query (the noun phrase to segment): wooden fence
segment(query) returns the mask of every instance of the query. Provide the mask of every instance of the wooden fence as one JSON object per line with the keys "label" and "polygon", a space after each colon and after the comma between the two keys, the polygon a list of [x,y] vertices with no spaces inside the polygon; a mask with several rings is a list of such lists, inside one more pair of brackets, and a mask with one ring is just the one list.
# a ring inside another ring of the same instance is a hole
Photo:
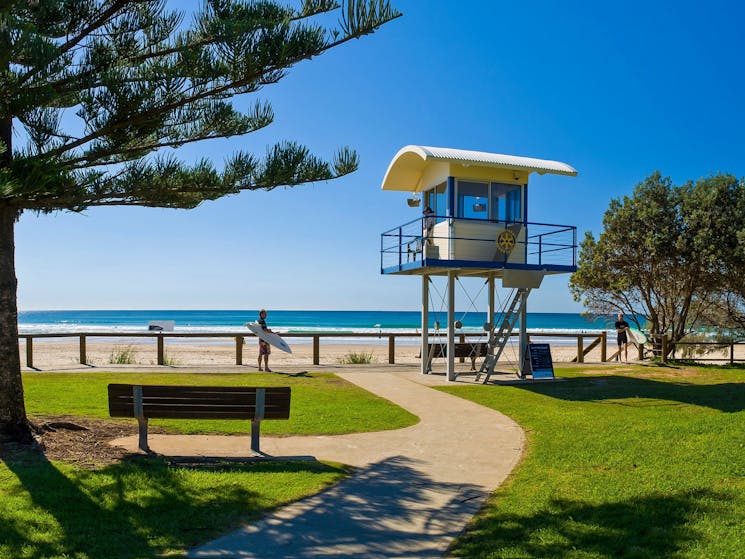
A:
{"label": "wooden fence", "polygon": [[[256,335],[245,332],[209,333],[179,333],[173,332],[141,333],[103,332],[32,334],[22,334],[18,337],[25,340],[25,358],[27,368],[34,368],[34,339],[77,338],[79,349],[79,363],[88,364],[87,341],[92,338],[148,338],[156,341],[157,365],[166,365],[166,340],[189,339],[229,339],[235,342],[235,365],[243,365],[243,354],[244,340]],[[282,333],[283,338],[300,338],[312,340],[312,364],[320,365],[320,352],[321,340],[325,338],[368,338],[387,339],[389,364],[396,364],[396,339],[401,338],[419,338],[420,334],[416,332],[390,333],[319,332],[311,334],[303,333]],[[529,341],[550,338],[571,338],[576,340],[576,357],[571,361],[582,363],[592,350],[599,348],[601,362],[616,359],[617,352],[608,357],[607,350],[607,336],[605,332],[599,334],[577,333],[532,332],[528,335]],[[457,334],[456,340],[460,343],[484,341],[484,336]],[[462,363],[465,358],[459,358]]]}
{"label": "wooden fence", "polygon": [[[652,357],[659,359],[662,363],[666,363],[670,360],[678,361],[722,362],[732,364],[739,362],[745,362],[745,352],[738,356],[735,350],[737,346],[745,346],[745,342],[741,341],[717,342],[673,342],[666,336],[649,336],[650,343],[640,347],[639,354],[639,359]],[[687,348],[702,349],[702,353],[695,357],[685,357],[676,355],[677,350],[683,350]],[[714,352],[718,353],[723,357],[713,357]],[[711,352],[705,349],[711,347]]]}

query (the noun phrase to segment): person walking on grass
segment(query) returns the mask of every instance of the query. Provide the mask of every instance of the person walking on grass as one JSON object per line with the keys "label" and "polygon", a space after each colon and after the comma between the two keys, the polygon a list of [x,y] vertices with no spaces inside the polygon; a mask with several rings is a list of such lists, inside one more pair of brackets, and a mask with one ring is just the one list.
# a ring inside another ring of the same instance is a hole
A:
{"label": "person walking on grass", "polygon": [[624,355],[623,360],[628,363],[628,336],[627,331],[630,326],[623,318],[623,314],[619,312],[618,315],[618,319],[615,323],[615,328],[617,332],[618,354],[618,360],[620,360],[622,350]]}
{"label": "person walking on grass", "polygon": [[[269,356],[271,352],[270,344],[259,337],[258,343],[259,345],[258,366],[258,370],[261,371],[272,372],[268,364]],[[267,327],[266,320],[267,313],[265,309],[261,309],[259,313],[259,319],[257,322],[264,332],[273,332]],[[264,366],[262,370],[262,358],[263,356]]]}

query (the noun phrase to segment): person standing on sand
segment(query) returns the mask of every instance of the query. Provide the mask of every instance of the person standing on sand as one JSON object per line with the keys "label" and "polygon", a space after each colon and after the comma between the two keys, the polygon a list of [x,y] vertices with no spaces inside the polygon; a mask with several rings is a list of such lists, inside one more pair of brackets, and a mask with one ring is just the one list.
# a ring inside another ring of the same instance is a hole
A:
{"label": "person standing on sand", "polygon": [[622,349],[624,353],[624,361],[628,362],[628,340],[627,329],[630,327],[629,323],[624,320],[622,313],[618,313],[618,319],[615,323],[615,328],[617,331],[618,355],[618,360],[620,360]]}
{"label": "person standing on sand", "polygon": [[[260,371],[264,370],[267,372],[272,372],[268,365],[268,361],[271,350],[269,343],[259,338],[258,343],[259,347],[258,364],[258,370]],[[259,313],[259,319],[257,322],[264,332],[273,332],[267,327],[266,320],[267,313],[265,309],[261,309]],[[262,356],[264,361],[264,367],[262,370]]]}

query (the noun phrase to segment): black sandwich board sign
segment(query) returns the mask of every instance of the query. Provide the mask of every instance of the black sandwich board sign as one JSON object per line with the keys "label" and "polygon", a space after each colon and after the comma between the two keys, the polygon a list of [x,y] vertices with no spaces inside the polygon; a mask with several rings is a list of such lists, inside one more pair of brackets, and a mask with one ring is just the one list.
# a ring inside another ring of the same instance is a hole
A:
{"label": "black sandwich board sign", "polygon": [[528,347],[529,351],[530,365],[533,379],[554,379],[554,371],[550,349],[550,345],[542,343],[538,344],[534,343],[530,343]]}

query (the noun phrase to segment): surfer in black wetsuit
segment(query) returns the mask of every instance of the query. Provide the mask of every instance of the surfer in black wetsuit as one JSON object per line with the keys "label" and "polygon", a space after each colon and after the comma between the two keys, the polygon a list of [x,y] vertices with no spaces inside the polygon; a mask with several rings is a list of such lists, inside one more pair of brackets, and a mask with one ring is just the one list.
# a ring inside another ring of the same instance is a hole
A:
{"label": "surfer in black wetsuit", "polygon": [[[267,372],[272,372],[268,365],[268,361],[271,350],[269,343],[259,338],[258,345],[259,343],[258,368],[259,371],[265,370]],[[267,332],[271,332],[267,326],[266,321],[267,312],[262,308],[259,313],[259,318],[258,323],[263,330]],[[262,370],[262,355],[264,360],[264,367]]]}
{"label": "surfer in black wetsuit", "polygon": [[627,330],[630,325],[623,318],[623,314],[618,312],[618,319],[615,323],[615,328],[617,331],[618,355],[618,361],[620,359],[622,349],[624,353],[624,361],[628,362],[628,339]]}

